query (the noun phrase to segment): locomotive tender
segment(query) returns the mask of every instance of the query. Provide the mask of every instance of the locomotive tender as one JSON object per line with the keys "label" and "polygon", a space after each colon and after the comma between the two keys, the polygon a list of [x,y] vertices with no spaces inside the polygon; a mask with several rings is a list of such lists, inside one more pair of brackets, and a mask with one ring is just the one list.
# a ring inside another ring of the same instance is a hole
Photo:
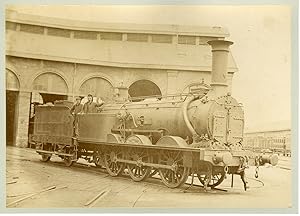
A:
{"label": "locomotive tender", "polygon": [[53,106],[37,106],[32,140],[36,145],[36,150],[42,157],[42,161],[49,161],[53,154],[57,155],[62,158],[67,166],[81,158],[94,163],[98,166],[103,166],[111,176],[117,176],[126,171],[134,181],[141,181],[150,176],[159,175],[163,183],[170,188],[178,187],[187,181],[187,177],[197,175],[204,188],[215,187],[221,183],[227,174],[235,174],[240,175],[246,191],[245,169],[250,165],[260,166],[266,163],[276,165],[278,161],[277,155],[263,154],[257,155],[243,149],[244,114],[241,104],[228,93],[226,81],[227,73],[227,63],[229,47],[233,42],[222,40],[208,41],[212,48],[212,79],[210,85],[203,84],[198,87],[197,91],[185,94],[154,97],[135,102],[130,101],[109,103],[103,105],[99,113],[81,114],[75,116],[77,122],[74,129],[74,118],[70,113],[70,107],[63,104],[57,104]]}

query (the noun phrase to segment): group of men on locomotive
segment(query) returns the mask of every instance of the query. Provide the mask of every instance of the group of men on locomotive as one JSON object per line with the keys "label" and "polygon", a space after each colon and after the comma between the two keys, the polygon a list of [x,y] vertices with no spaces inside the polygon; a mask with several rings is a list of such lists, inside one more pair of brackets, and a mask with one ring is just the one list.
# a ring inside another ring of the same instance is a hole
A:
{"label": "group of men on locomotive", "polygon": [[92,113],[97,113],[98,108],[102,106],[105,103],[101,100],[100,104],[93,101],[93,96],[92,94],[88,94],[87,99],[89,100],[83,104],[80,102],[82,102],[82,98],[80,96],[76,97],[76,100],[72,107],[71,106],[70,112],[74,117],[73,125],[74,129],[74,134],[75,136],[78,135],[78,117],[77,115],[81,113],[85,114]]}
{"label": "group of men on locomotive", "polygon": [[76,97],[76,101],[70,110],[71,114],[75,115],[81,113],[95,113],[97,112],[97,108],[102,106],[105,103],[102,101],[99,103],[93,102],[93,98],[92,94],[88,94],[88,100],[84,105],[81,103],[82,99],[80,96]]}

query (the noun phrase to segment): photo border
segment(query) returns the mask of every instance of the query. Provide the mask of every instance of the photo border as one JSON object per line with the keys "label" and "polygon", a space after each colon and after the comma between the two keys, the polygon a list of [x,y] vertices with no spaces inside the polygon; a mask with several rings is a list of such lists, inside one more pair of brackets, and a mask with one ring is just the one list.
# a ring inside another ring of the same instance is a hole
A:
{"label": "photo border", "polygon": [[[186,1],[172,0],[159,1],[151,0],[146,1],[138,0],[126,0],[122,1],[112,0],[110,1],[106,0],[102,1],[92,0],[87,1],[83,0],[74,0],[70,1],[64,0],[47,0],[45,1],[31,0],[22,1],[18,0],[5,0],[0,2],[1,18],[0,32],[1,43],[0,50],[3,54],[1,60],[0,86],[1,90],[0,95],[0,99],[2,106],[0,106],[1,119],[3,123],[0,132],[1,141],[2,145],[0,153],[0,165],[1,169],[0,176],[0,191],[2,191],[0,198],[0,212],[9,213],[298,213],[298,134],[299,130],[298,125],[299,81],[299,64],[298,47],[299,43],[298,38],[298,20],[299,4],[297,0],[190,0]],[[178,208],[174,209],[162,208],[96,208],[92,209],[80,208],[45,208],[41,209],[37,208],[6,208],[6,179],[5,174],[6,166],[6,139],[5,126],[6,110],[5,105],[6,101],[5,86],[5,4],[36,4],[47,4],[68,5],[72,4],[89,5],[93,4],[104,5],[215,5],[249,6],[260,5],[286,5],[291,7],[291,46],[292,52],[291,57],[291,108],[292,116],[291,120],[292,124],[291,129],[292,135],[291,139],[292,159],[292,207],[284,209],[268,208],[245,208],[241,209],[235,208],[218,209],[204,208]]]}

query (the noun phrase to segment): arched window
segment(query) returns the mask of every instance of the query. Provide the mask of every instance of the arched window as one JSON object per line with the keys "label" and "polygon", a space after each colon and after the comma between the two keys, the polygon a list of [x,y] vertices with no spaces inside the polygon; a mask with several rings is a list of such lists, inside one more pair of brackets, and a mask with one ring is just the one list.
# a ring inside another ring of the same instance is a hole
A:
{"label": "arched window", "polygon": [[156,96],[160,96],[162,95],[161,91],[157,85],[151,81],[147,80],[139,80],[130,85],[128,92],[129,96],[132,97],[139,97]]}
{"label": "arched window", "polygon": [[20,86],[19,81],[17,77],[11,70],[7,69],[6,70],[6,90],[15,91],[19,91]]}
{"label": "arched window", "polygon": [[82,84],[79,90],[81,96],[88,96],[86,95],[91,94],[95,97],[99,98],[101,97],[104,101],[108,101],[112,99],[113,97],[113,87],[111,83],[105,79],[99,77],[95,77],[87,80]]}
{"label": "arched window", "polygon": [[64,79],[58,75],[54,73],[44,73],[35,78],[34,82],[33,83],[33,88],[35,91],[48,93],[57,94],[63,94],[63,95],[67,94],[68,90],[67,84],[66,83]]}

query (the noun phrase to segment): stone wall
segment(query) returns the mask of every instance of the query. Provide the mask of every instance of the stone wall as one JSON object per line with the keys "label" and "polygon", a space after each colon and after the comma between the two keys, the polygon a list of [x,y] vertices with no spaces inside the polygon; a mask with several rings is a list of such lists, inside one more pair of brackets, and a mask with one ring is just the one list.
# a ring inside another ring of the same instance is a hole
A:
{"label": "stone wall", "polygon": [[[166,25],[143,25],[121,24],[90,23],[26,15],[7,11],[6,16],[6,67],[12,78],[11,84],[19,94],[16,108],[15,135],[16,146],[27,147],[30,98],[31,92],[64,95],[70,100],[74,100],[75,96],[81,95],[93,87],[91,79],[99,85],[99,77],[109,89],[108,94],[113,94],[115,100],[122,100],[128,96],[127,90],[135,82],[141,80],[148,80],[154,83],[160,90],[163,95],[181,93],[185,91],[191,84],[203,82],[210,85],[211,69],[211,49],[206,41],[220,39],[230,36],[226,29],[218,27],[197,27]],[[232,76],[237,70],[233,57],[229,55],[228,76],[229,92],[231,88]],[[168,36],[172,37],[170,41],[161,41]],[[191,44],[187,38],[196,39]],[[117,39],[111,35],[118,35],[121,37]],[[92,85],[87,85],[89,80]],[[90,32],[96,30],[96,34]]]}
{"label": "stone wall", "polygon": [[29,119],[30,99],[30,92],[20,91],[19,94],[17,106],[16,119],[16,125],[17,123],[16,132],[16,141],[15,145],[19,147],[27,147],[28,145],[28,135]]}

